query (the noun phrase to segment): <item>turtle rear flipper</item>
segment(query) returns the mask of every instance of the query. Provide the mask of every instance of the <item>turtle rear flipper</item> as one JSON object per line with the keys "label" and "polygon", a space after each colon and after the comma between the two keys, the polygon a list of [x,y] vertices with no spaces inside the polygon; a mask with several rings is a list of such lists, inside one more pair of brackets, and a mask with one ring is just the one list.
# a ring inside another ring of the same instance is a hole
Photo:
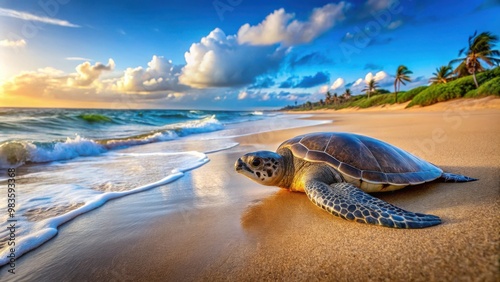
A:
{"label": "turtle rear flipper", "polygon": [[443,173],[439,179],[444,182],[457,182],[455,183],[463,182],[467,182],[474,181],[478,180],[478,179],[458,174],[448,173]]}
{"label": "turtle rear flipper", "polygon": [[402,209],[376,198],[371,196],[352,184],[346,183],[336,183],[329,186],[323,182],[316,180],[310,180],[305,183],[305,191],[311,201],[323,209],[336,216],[353,221],[395,228],[423,228],[435,225],[440,224],[441,220],[438,216],[410,212]]}

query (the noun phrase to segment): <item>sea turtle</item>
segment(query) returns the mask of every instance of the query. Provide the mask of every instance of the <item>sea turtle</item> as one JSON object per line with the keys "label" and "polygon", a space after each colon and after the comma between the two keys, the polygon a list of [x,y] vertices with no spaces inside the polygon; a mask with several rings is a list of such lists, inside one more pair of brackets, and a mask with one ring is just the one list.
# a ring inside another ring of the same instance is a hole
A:
{"label": "sea turtle", "polygon": [[397,228],[422,228],[440,224],[441,220],[438,216],[409,212],[374,197],[364,192],[377,192],[398,190],[407,186],[420,184],[438,179],[448,182],[465,182],[477,180],[463,175],[445,173],[438,167],[388,143],[366,136],[348,133],[321,132],[297,136],[286,141],[279,146],[276,152],[260,151],[246,154],[237,160],[235,164],[236,171],[263,185],[276,186],[294,191],[305,192],[312,202],[333,215],[358,222]]}

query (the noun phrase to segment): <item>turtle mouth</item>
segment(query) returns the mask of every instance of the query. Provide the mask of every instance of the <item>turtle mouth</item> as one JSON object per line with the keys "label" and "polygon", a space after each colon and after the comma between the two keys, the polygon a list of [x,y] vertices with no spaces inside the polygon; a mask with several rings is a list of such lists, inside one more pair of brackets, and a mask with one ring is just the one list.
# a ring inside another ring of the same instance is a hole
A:
{"label": "turtle mouth", "polygon": [[235,170],[239,173],[245,172],[245,171],[250,173],[253,174],[254,172],[249,168],[248,167],[245,162],[242,161],[241,158],[237,160],[235,164]]}

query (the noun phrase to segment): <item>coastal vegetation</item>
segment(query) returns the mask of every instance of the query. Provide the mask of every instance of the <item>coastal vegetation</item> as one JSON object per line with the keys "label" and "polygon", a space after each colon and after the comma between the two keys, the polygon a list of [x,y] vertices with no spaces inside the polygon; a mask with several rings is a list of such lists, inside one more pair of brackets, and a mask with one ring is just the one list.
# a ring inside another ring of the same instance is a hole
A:
{"label": "coastal vegetation", "polygon": [[[366,82],[366,86],[362,90],[365,94],[354,95],[349,87],[340,95],[328,91],[325,96],[325,100],[321,99],[318,103],[309,101],[301,105],[287,106],[283,110],[307,110],[324,109],[361,108],[410,102],[406,107],[425,106],[457,98],[478,98],[493,95],[500,96],[500,51],[495,49],[495,45],[498,41],[498,37],[488,32],[483,32],[478,35],[476,31],[468,40],[468,46],[459,51],[459,58],[451,60],[449,64],[438,67],[429,80],[429,85],[419,86],[407,91],[400,91],[401,84],[405,85],[412,80],[410,76],[412,72],[406,65],[399,65],[394,76],[394,92],[379,88],[377,81],[373,78]],[[453,69],[453,64],[459,64]]]}
{"label": "coastal vegetation", "polygon": [[464,48],[459,51],[459,56],[465,55],[465,57],[456,59],[451,61],[450,64],[460,62],[454,72],[457,73],[466,68],[469,74],[472,74],[476,88],[480,88],[476,76],[477,73],[485,69],[481,63],[483,62],[490,66],[498,65],[500,63],[500,59],[496,58],[500,56],[500,51],[492,49],[498,40],[498,37],[488,32],[483,32],[477,36],[477,30],[468,40],[468,47]]}
{"label": "coastal vegetation", "polygon": [[[435,103],[463,97],[471,98],[480,97],[491,95],[496,95],[500,96],[500,84],[489,83],[496,78],[500,78],[500,69],[498,66],[497,68],[479,73],[476,78],[471,75],[454,80],[448,83],[431,85],[414,97],[408,106],[409,107],[417,105],[423,106],[427,106]],[[482,86],[476,90],[476,84],[475,80]]]}
{"label": "coastal vegetation", "polygon": [[395,91],[395,102],[398,102],[398,98],[397,96],[399,89],[400,91],[401,84],[406,85],[405,82],[411,82],[409,75],[413,73],[413,72],[409,70],[406,66],[402,65],[400,65],[397,70],[395,77],[394,87]]}
{"label": "coastal vegetation", "polygon": [[447,66],[442,66],[438,68],[437,68],[435,73],[433,73],[434,76],[430,78],[430,82],[433,84],[435,84],[446,83],[452,79],[453,72],[452,69],[453,68],[449,65],[445,65]]}
{"label": "coastal vegetation", "polygon": [[368,99],[369,99],[371,94],[373,93],[377,93],[378,84],[376,82],[374,78],[372,78],[367,84],[365,88],[363,89],[367,94]]}

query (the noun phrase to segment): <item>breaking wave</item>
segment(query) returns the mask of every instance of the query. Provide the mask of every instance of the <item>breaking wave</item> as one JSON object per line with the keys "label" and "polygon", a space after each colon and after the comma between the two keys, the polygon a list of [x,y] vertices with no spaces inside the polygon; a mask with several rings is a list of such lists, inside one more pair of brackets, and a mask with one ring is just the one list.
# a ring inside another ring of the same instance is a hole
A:
{"label": "breaking wave", "polygon": [[161,129],[152,131],[147,133],[120,138],[104,139],[91,139],[83,137],[77,134],[73,137],[68,137],[62,140],[56,140],[49,142],[23,141],[8,141],[0,144],[0,168],[17,167],[27,163],[39,163],[71,159],[83,156],[93,156],[101,154],[114,149],[157,142],[167,141],[194,134],[205,133],[223,129],[224,125],[215,118],[215,115],[201,120],[190,121],[177,124],[168,125]]}

